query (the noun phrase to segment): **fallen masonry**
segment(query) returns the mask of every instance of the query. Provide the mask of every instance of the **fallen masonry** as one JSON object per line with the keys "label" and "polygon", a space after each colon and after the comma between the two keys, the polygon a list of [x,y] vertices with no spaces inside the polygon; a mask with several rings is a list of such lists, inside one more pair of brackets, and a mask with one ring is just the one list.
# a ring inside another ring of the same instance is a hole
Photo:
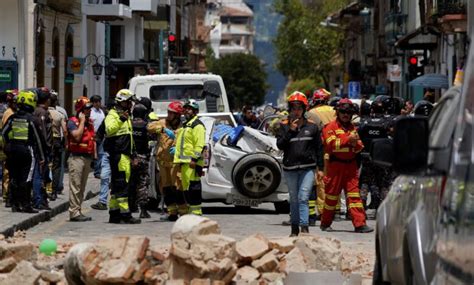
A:
{"label": "fallen masonry", "polygon": [[147,236],[122,236],[100,240],[94,243],[84,243],[61,245],[54,256],[39,255],[37,246],[22,239],[10,241],[0,239],[0,284],[66,284],[75,285],[90,284],[94,285],[109,284],[207,284],[211,285],[226,284],[284,284],[290,274],[304,274],[296,276],[304,279],[306,275],[313,280],[321,273],[334,272],[338,283],[326,282],[326,284],[362,284],[352,280],[361,280],[360,276],[356,279],[352,269],[361,269],[365,261],[359,257],[354,261],[343,256],[340,242],[334,239],[310,235],[302,235],[296,238],[288,238],[270,239],[261,234],[256,234],[239,241],[221,234],[219,225],[214,221],[207,218],[192,215],[188,215],[178,219],[171,232],[171,246],[153,245]]}

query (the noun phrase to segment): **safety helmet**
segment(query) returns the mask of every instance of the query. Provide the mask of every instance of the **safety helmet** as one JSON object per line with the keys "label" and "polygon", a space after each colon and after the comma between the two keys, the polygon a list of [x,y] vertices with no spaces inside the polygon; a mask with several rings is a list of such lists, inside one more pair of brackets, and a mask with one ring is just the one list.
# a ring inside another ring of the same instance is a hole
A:
{"label": "safety helmet", "polygon": [[146,119],[149,112],[147,107],[144,105],[140,103],[134,105],[132,113],[134,119],[135,118],[140,118],[144,120]]}
{"label": "safety helmet", "polygon": [[344,99],[339,100],[335,108],[337,111],[341,111],[342,110],[347,112],[356,113],[358,108],[356,107],[355,106],[351,100],[347,98],[342,98]]}
{"label": "safety helmet", "polygon": [[420,100],[415,106],[414,109],[414,114],[417,115],[424,116],[428,117],[433,109],[434,108],[433,104],[428,101],[424,100]]}
{"label": "safety helmet", "polygon": [[331,94],[330,92],[323,88],[321,88],[316,90],[315,90],[313,94],[313,101],[321,101],[328,100]]}
{"label": "safety helmet", "polygon": [[25,107],[31,111],[32,111],[36,108],[37,104],[37,96],[33,89],[27,89],[25,90],[21,90],[18,95],[16,100],[17,104],[21,107]]}
{"label": "safety helmet", "polygon": [[126,89],[122,89],[118,91],[115,97],[115,101],[119,103],[119,102],[123,102],[128,100],[132,100],[134,97],[135,96],[130,90]]}
{"label": "safety helmet", "polygon": [[74,107],[76,112],[80,112],[84,109],[88,109],[92,108],[93,104],[89,102],[91,101],[86,97],[82,96],[75,100]]}
{"label": "safety helmet", "polygon": [[37,99],[38,102],[44,102],[49,99],[50,99],[51,95],[49,88],[45,87],[41,87],[36,89]]}
{"label": "safety helmet", "polygon": [[384,114],[385,112],[385,110],[383,102],[379,101],[373,101],[370,108],[372,113],[375,114]]}
{"label": "safety helmet", "polygon": [[18,94],[18,90],[16,89],[10,89],[12,90],[7,90],[5,91],[6,97],[7,98],[5,98],[7,102],[16,101],[16,98]]}
{"label": "safety helmet", "polygon": [[304,105],[305,109],[305,111],[308,106],[308,101],[306,95],[305,96],[302,92],[296,91],[294,92],[288,96],[287,100],[288,102],[289,108],[290,110],[291,105],[292,105],[299,102],[299,103]]}
{"label": "safety helmet", "polygon": [[151,110],[152,112],[152,100],[151,102],[150,98],[146,97],[142,97],[138,100],[139,104],[140,104],[144,105],[150,113]]}
{"label": "safety helmet", "polygon": [[183,106],[181,102],[179,101],[173,101],[175,102],[171,102],[168,106],[168,111],[175,112],[173,113],[181,114],[183,111]]}
{"label": "safety helmet", "polygon": [[183,106],[183,108],[189,107],[193,109],[198,111],[199,110],[199,106],[196,100],[192,99],[187,99],[189,100],[186,100]]}
{"label": "safety helmet", "polygon": [[332,97],[329,101],[328,104],[333,107],[335,108],[340,100],[341,100],[341,97],[335,96],[336,97]]}

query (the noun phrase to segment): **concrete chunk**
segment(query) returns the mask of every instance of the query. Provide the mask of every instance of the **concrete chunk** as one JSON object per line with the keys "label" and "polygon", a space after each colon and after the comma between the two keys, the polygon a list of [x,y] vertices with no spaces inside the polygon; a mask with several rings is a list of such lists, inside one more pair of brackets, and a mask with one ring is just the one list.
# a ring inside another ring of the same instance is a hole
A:
{"label": "concrete chunk", "polygon": [[273,252],[270,252],[265,255],[259,259],[252,262],[252,266],[261,272],[270,272],[274,270],[278,267],[279,263],[277,258]]}
{"label": "concrete chunk", "polygon": [[15,267],[17,263],[16,259],[14,257],[10,257],[0,261],[0,273],[7,273],[13,270]]}
{"label": "concrete chunk", "polygon": [[294,243],[295,239],[293,238],[283,238],[279,239],[272,240],[269,242],[271,249],[276,249],[282,253],[287,253],[291,251],[295,246]]}
{"label": "concrete chunk", "polygon": [[31,285],[35,284],[40,280],[41,272],[34,268],[34,266],[29,262],[23,260],[17,265],[13,271],[9,273],[7,278],[0,283],[1,284],[14,284]]}
{"label": "concrete chunk", "polygon": [[244,266],[244,267],[238,269],[233,279],[234,282],[242,281],[249,282],[257,280],[260,276],[260,275],[259,271],[252,267],[248,266]]}
{"label": "concrete chunk", "polygon": [[269,243],[267,239],[261,235],[257,234],[257,235],[250,236],[241,241],[236,243],[236,250],[238,257],[240,263],[250,263],[255,260],[262,256],[270,250]]}

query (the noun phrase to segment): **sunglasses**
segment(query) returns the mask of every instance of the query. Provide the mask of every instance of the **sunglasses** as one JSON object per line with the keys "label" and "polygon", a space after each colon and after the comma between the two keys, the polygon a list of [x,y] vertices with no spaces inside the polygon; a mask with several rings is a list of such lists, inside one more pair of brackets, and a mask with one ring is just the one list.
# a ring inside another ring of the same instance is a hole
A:
{"label": "sunglasses", "polygon": [[352,115],[354,112],[347,110],[339,110],[339,113],[342,114],[347,114]]}

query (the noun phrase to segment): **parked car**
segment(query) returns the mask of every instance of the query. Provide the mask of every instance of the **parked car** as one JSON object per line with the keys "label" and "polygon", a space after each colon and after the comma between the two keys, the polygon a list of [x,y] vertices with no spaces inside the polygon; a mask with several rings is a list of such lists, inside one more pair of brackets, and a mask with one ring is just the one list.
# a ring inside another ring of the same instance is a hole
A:
{"label": "parked car", "polygon": [[445,93],[440,101],[431,114],[428,125],[430,130],[429,139],[428,166],[423,173],[415,175],[400,175],[395,179],[387,196],[378,209],[376,227],[376,267],[374,273],[374,283],[388,282],[396,284],[429,284],[434,276],[436,264],[435,243],[439,217],[441,191],[448,172],[454,133],[455,121],[452,119],[457,113],[461,91],[460,87],[454,87]]}
{"label": "parked car", "polygon": [[[393,143],[388,139],[374,141],[371,154],[375,163],[393,166],[394,170],[401,174],[392,187],[385,203],[400,201],[397,206],[382,208],[377,217],[376,256],[373,284],[423,284],[442,285],[474,284],[474,147],[472,134],[474,126],[474,45],[471,44],[461,93],[447,101],[443,100],[432,115],[429,121],[419,117],[406,117],[396,121]],[[403,234],[397,234],[391,227],[397,227]],[[434,121],[437,112],[440,120]],[[390,227],[386,224],[393,221]]]}

